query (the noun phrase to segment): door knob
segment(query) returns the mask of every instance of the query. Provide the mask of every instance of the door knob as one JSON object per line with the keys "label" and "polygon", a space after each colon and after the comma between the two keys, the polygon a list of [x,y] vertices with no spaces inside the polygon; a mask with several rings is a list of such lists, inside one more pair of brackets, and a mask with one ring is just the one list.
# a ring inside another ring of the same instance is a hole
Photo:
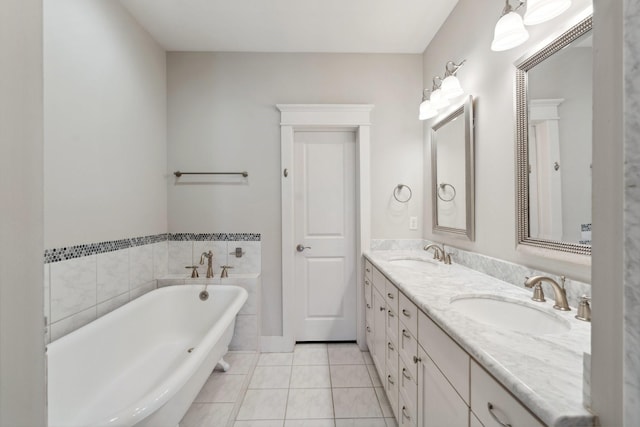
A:
{"label": "door knob", "polygon": [[296,250],[299,252],[303,252],[306,249],[311,249],[311,247],[307,247],[302,245],[304,244],[299,244],[296,246]]}

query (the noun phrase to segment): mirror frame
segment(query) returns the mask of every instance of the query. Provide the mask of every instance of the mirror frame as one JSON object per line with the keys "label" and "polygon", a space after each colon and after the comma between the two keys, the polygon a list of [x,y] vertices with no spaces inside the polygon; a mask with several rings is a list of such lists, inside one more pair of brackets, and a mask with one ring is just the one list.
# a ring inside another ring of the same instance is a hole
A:
{"label": "mirror frame", "polygon": [[[431,129],[431,141],[432,191],[432,231],[435,233],[447,233],[473,241],[475,240],[475,209],[474,202],[475,198],[474,131],[473,98],[470,94],[459,107],[434,124]],[[438,225],[437,192],[438,192],[437,175],[437,130],[459,116],[463,116],[464,121],[465,143],[465,205],[466,225],[465,229],[446,227]]]}
{"label": "mirror frame", "polygon": [[531,55],[527,55],[516,64],[516,79],[515,83],[516,99],[515,105],[516,123],[516,194],[517,212],[516,231],[518,244],[583,255],[591,255],[591,245],[537,238],[529,236],[529,216],[528,129],[528,71],[546,59],[558,52],[577,39],[592,30],[592,16],[589,16],[560,35],[545,46]]}

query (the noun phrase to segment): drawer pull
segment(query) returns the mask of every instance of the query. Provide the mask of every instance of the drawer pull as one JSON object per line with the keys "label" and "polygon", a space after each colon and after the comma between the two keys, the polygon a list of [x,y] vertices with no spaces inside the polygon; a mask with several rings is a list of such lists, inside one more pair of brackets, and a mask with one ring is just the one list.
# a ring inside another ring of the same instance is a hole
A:
{"label": "drawer pull", "polygon": [[366,272],[370,272],[372,271],[368,268],[366,268]]}
{"label": "drawer pull", "polygon": [[407,420],[411,420],[411,416],[406,413],[406,406],[403,406],[402,409],[402,413],[403,417],[409,419]]}
{"label": "drawer pull", "polygon": [[412,380],[412,377],[405,372],[407,372],[406,368],[403,368],[402,371],[403,376],[407,379],[410,380]]}
{"label": "drawer pull", "polygon": [[371,332],[371,328],[368,326],[366,326],[367,333],[368,331],[370,333]]}
{"label": "drawer pull", "polygon": [[368,280],[365,280],[365,285],[369,286],[370,284]]}
{"label": "drawer pull", "polygon": [[393,294],[391,292],[387,292],[387,297],[388,295],[389,299],[393,299]]}
{"label": "drawer pull", "polygon": [[395,350],[391,342],[388,342],[388,349],[392,351],[396,351]]}
{"label": "drawer pull", "polygon": [[402,311],[403,315],[410,318],[411,316],[411,314],[408,310],[404,309]]}
{"label": "drawer pull", "polygon": [[389,383],[392,385],[394,385],[395,384],[393,380],[392,379],[391,375],[388,375],[388,379],[387,377]]}
{"label": "drawer pull", "polygon": [[380,311],[385,311],[385,307],[383,306],[381,306],[380,309]]}
{"label": "drawer pull", "polygon": [[502,426],[505,427],[512,427],[511,424],[503,422],[497,417],[493,411],[494,407],[492,403],[488,401],[487,406],[488,410],[493,419]]}
{"label": "drawer pull", "polygon": [[422,360],[420,357],[414,356],[413,357],[413,362],[416,364],[423,361]]}
{"label": "drawer pull", "polygon": [[395,316],[391,310],[388,310],[388,315],[391,317],[395,317]]}
{"label": "drawer pull", "polygon": [[366,303],[367,309],[371,309],[372,308],[370,304],[367,303],[367,305]]}
{"label": "drawer pull", "polygon": [[407,338],[411,338],[411,335],[406,331],[408,330],[403,329],[402,332],[403,337]]}

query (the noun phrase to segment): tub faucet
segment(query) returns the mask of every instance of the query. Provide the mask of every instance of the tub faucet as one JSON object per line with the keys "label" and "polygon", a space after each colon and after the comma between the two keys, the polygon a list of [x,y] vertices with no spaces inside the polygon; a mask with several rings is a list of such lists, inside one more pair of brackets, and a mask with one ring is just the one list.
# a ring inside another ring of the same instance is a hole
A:
{"label": "tub faucet", "polygon": [[535,287],[534,300],[540,301],[544,301],[544,296],[540,288],[536,286],[541,282],[545,281],[551,285],[554,292],[555,302],[554,309],[565,311],[570,311],[566,295],[566,291],[564,287],[565,280],[565,276],[560,276],[561,285],[551,278],[546,276],[532,276],[534,277],[527,278],[524,284],[528,288],[533,288]]}
{"label": "tub faucet", "polygon": [[207,258],[208,260],[207,267],[206,278],[212,278],[214,277],[212,261],[213,259],[213,255],[212,251],[207,251],[209,252],[203,252],[201,256],[200,263],[200,265],[204,265],[204,259]]}
{"label": "tub faucet", "polygon": [[221,274],[221,278],[227,278],[228,276],[228,271],[226,270],[233,268],[232,266],[224,265],[220,267],[222,268],[222,270]]}

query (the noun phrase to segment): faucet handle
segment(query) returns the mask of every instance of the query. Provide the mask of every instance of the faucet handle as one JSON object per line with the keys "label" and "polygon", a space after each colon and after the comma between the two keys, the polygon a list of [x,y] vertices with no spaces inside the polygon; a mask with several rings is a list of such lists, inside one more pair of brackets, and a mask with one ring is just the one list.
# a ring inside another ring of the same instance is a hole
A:
{"label": "faucet handle", "polygon": [[185,266],[186,269],[192,269],[191,278],[198,278],[199,276],[197,269],[198,269],[198,265],[194,265],[190,266]]}
{"label": "faucet handle", "polygon": [[589,302],[592,299],[586,295],[582,295],[579,304],[578,308],[578,312],[575,318],[579,320],[584,321],[591,322],[591,310]]}
{"label": "faucet handle", "polygon": [[545,302],[546,300],[544,296],[544,292],[541,283],[537,283],[534,287],[534,291],[533,295],[531,299],[534,301],[541,302]]}

